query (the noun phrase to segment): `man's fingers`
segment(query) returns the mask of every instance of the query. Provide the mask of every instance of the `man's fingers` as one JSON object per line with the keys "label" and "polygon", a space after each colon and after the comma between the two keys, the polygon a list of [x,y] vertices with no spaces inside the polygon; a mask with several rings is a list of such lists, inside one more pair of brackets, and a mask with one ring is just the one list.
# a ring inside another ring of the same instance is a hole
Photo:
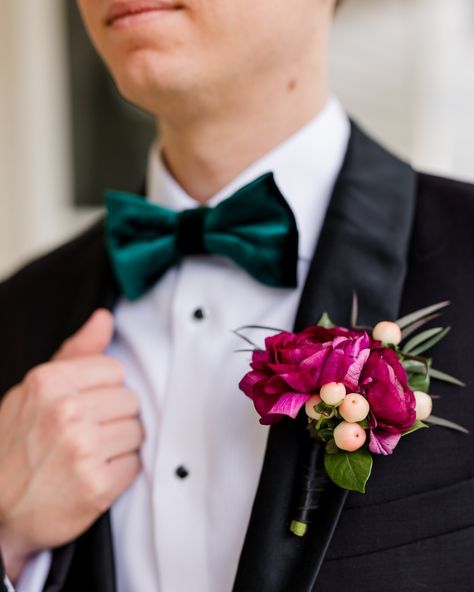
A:
{"label": "man's fingers", "polygon": [[137,416],[140,409],[138,397],[132,390],[119,386],[113,386],[111,387],[94,388],[80,393],[80,404],[84,411],[85,416],[95,422],[102,423],[119,419],[130,418]]}
{"label": "man's fingers", "polygon": [[108,476],[110,485],[109,488],[111,497],[114,500],[124,492],[133,482],[141,470],[141,464],[138,454],[134,453],[113,459],[105,465]]}
{"label": "man's fingers", "polygon": [[114,330],[114,320],[112,315],[107,309],[97,309],[84,325],[73,335],[65,341],[59,350],[54,356],[53,360],[63,360],[78,357],[102,353],[110,343],[112,339]]}
{"label": "man's fingers", "polygon": [[141,422],[137,419],[128,419],[126,420],[119,420],[102,425],[100,429],[100,454],[107,460],[111,460],[117,457],[138,451],[144,439],[144,431]]}
{"label": "man's fingers", "polygon": [[115,386],[123,384],[125,377],[125,372],[122,364],[116,359],[103,355],[97,355],[95,356],[77,358],[73,360],[67,360],[50,364],[51,374],[55,371],[76,390],[81,391],[99,387]]}

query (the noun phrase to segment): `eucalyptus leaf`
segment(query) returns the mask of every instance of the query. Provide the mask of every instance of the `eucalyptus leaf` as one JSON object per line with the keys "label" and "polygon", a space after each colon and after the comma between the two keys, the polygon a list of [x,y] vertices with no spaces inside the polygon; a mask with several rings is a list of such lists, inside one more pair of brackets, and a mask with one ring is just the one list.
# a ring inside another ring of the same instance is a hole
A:
{"label": "eucalyptus leaf", "polygon": [[260,349],[258,345],[254,343],[251,339],[239,332],[240,330],[239,329],[231,331],[237,336],[253,347],[255,350],[259,350]]}
{"label": "eucalyptus leaf", "polygon": [[430,378],[429,371],[431,364],[431,359],[427,358],[423,362],[415,360],[404,360],[402,364],[407,372],[409,386],[412,391],[420,391],[428,393],[430,388]]}
{"label": "eucalyptus leaf", "polygon": [[353,295],[352,303],[351,316],[351,327],[354,328],[357,326],[358,320],[358,310],[359,312],[358,298],[357,294],[354,290]]}
{"label": "eucalyptus leaf", "polygon": [[233,350],[233,353],[253,353],[256,351],[263,351],[257,348],[257,350],[255,349],[241,349]]}
{"label": "eucalyptus leaf", "polygon": [[470,434],[469,430],[460,425],[446,419],[431,415],[425,421],[430,424],[451,429],[457,431],[461,432],[465,434]]}
{"label": "eucalyptus leaf", "polygon": [[401,318],[396,321],[400,328],[403,329],[416,322],[450,305],[450,301],[444,301],[419,310],[412,313]]}
{"label": "eucalyptus leaf", "polygon": [[428,393],[430,389],[430,375],[426,373],[424,374],[413,373],[413,374],[408,375],[408,382],[409,388],[413,391],[420,391],[426,393]]}
{"label": "eucalyptus leaf", "polygon": [[434,336],[430,339],[421,344],[420,346],[412,350],[411,353],[413,355],[419,355],[435,346],[438,343],[451,331],[451,327],[446,327],[448,328],[443,329],[440,333]]}
{"label": "eucalyptus leaf", "polygon": [[341,488],[362,493],[365,493],[366,484],[370,476],[372,470],[373,460],[369,450],[361,447],[358,451],[352,452],[341,451],[336,454],[325,454],[324,461],[326,471],[333,482]]}
{"label": "eucalyptus leaf", "polygon": [[282,333],[287,332],[283,329],[281,329],[273,327],[262,325],[244,325],[234,330],[234,333],[239,332],[243,330],[249,329],[256,330],[254,329],[260,330],[271,331],[279,333],[281,332]]}
{"label": "eucalyptus leaf", "polygon": [[434,320],[442,316],[442,313],[436,313],[423,318],[407,327],[403,329],[402,334],[402,340],[404,340],[411,335],[417,331],[426,324],[433,320]]}
{"label": "eucalyptus leaf", "polygon": [[411,339],[406,343],[402,349],[403,353],[410,353],[418,346],[424,342],[439,334],[443,332],[443,327],[437,327],[435,328],[429,329],[418,334]]}
{"label": "eucalyptus leaf", "polygon": [[328,329],[334,328],[336,326],[331,320],[327,312],[324,312],[322,316],[318,322],[317,325],[318,326]]}
{"label": "eucalyptus leaf", "polygon": [[416,420],[412,427],[401,435],[405,436],[415,432],[421,429],[430,427],[423,422],[419,420]]}
{"label": "eucalyptus leaf", "polygon": [[407,360],[403,359],[402,364],[405,369],[407,373],[420,374],[427,374],[429,371],[429,361],[424,362],[413,360]]}
{"label": "eucalyptus leaf", "polygon": [[466,387],[465,383],[454,377],[446,373],[440,371],[430,367],[430,371],[429,371],[431,378],[444,382],[446,382],[457,386]]}

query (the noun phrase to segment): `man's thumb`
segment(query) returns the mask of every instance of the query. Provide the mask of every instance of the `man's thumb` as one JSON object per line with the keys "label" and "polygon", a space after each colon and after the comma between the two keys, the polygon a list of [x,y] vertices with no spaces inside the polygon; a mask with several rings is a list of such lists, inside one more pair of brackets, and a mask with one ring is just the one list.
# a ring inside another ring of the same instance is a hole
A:
{"label": "man's thumb", "polygon": [[107,309],[97,309],[81,328],[73,335],[65,341],[54,357],[55,360],[98,354],[102,353],[110,343],[112,339],[114,331],[114,320],[112,315]]}

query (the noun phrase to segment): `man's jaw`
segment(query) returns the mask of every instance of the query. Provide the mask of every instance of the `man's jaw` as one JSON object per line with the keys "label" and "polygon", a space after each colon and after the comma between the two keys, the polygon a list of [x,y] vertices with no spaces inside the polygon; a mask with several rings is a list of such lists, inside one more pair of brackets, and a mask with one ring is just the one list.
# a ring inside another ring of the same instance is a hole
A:
{"label": "man's jaw", "polygon": [[112,3],[107,11],[105,18],[105,25],[110,28],[117,29],[123,29],[143,24],[177,11],[181,10],[185,7],[182,2],[178,0],[123,0]]}

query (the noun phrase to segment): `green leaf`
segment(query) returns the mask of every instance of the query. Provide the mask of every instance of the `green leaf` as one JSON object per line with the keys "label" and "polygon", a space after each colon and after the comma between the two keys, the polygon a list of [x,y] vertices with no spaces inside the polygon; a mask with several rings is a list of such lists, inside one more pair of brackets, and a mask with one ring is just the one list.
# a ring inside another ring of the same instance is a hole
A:
{"label": "green leaf", "polygon": [[317,421],[313,420],[311,420],[308,424],[308,430],[312,438],[317,438]]}
{"label": "green leaf", "polygon": [[430,360],[426,358],[426,362],[417,361],[415,360],[403,359],[402,364],[408,374],[427,374],[429,370],[430,364]]}
{"label": "green leaf", "polygon": [[405,436],[414,432],[420,429],[426,428],[430,427],[427,425],[420,420],[416,420],[412,427],[401,435]]}
{"label": "green leaf", "polygon": [[428,393],[430,389],[430,375],[425,372],[424,374],[414,373],[408,375],[408,385],[412,391],[420,391],[426,393]]}
{"label": "green leaf", "polygon": [[432,348],[439,342],[451,331],[451,327],[447,327],[441,331],[441,332],[430,339],[426,341],[418,347],[412,350],[411,353],[413,355],[419,355],[424,352]]}
{"label": "green leaf", "polygon": [[341,451],[340,450],[337,446],[334,439],[332,439],[327,442],[325,449],[327,454],[337,454]]}
{"label": "green leaf", "polygon": [[454,377],[446,373],[440,371],[430,367],[430,371],[429,371],[431,378],[444,382],[446,382],[457,386],[466,387],[465,383]]}
{"label": "green leaf", "polygon": [[451,303],[448,301],[444,301],[419,310],[406,316],[399,319],[396,322],[399,326],[402,329],[420,320],[425,317],[446,307]]}
{"label": "green leaf", "polygon": [[320,439],[325,442],[330,440],[332,438],[333,434],[333,429],[331,428],[324,428],[319,430],[318,435],[319,439]]}
{"label": "green leaf", "polygon": [[316,412],[319,413],[329,416],[333,413],[334,409],[334,407],[327,404],[322,401],[316,405],[314,407]]}
{"label": "green leaf", "polygon": [[429,329],[418,334],[411,339],[406,343],[402,349],[403,353],[410,353],[418,346],[424,342],[437,335],[443,332],[443,327],[437,327],[435,328]]}
{"label": "green leaf", "polygon": [[317,325],[325,328],[328,329],[334,328],[336,326],[331,320],[327,312],[324,312],[322,316],[318,322]]}
{"label": "green leaf", "polygon": [[325,454],[324,461],[326,471],[333,482],[341,488],[362,493],[365,493],[365,487],[372,471],[373,459],[368,449],[364,448],[354,452],[341,451],[336,454]]}
{"label": "green leaf", "polygon": [[451,429],[457,431],[461,432],[465,434],[469,434],[469,430],[460,425],[446,419],[431,415],[425,421],[430,424]]}
{"label": "green leaf", "polygon": [[428,358],[423,361],[409,360],[403,359],[402,364],[407,372],[409,388],[414,391],[416,390],[428,393],[430,385],[430,379],[429,370],[431,363],[431,359]]}

